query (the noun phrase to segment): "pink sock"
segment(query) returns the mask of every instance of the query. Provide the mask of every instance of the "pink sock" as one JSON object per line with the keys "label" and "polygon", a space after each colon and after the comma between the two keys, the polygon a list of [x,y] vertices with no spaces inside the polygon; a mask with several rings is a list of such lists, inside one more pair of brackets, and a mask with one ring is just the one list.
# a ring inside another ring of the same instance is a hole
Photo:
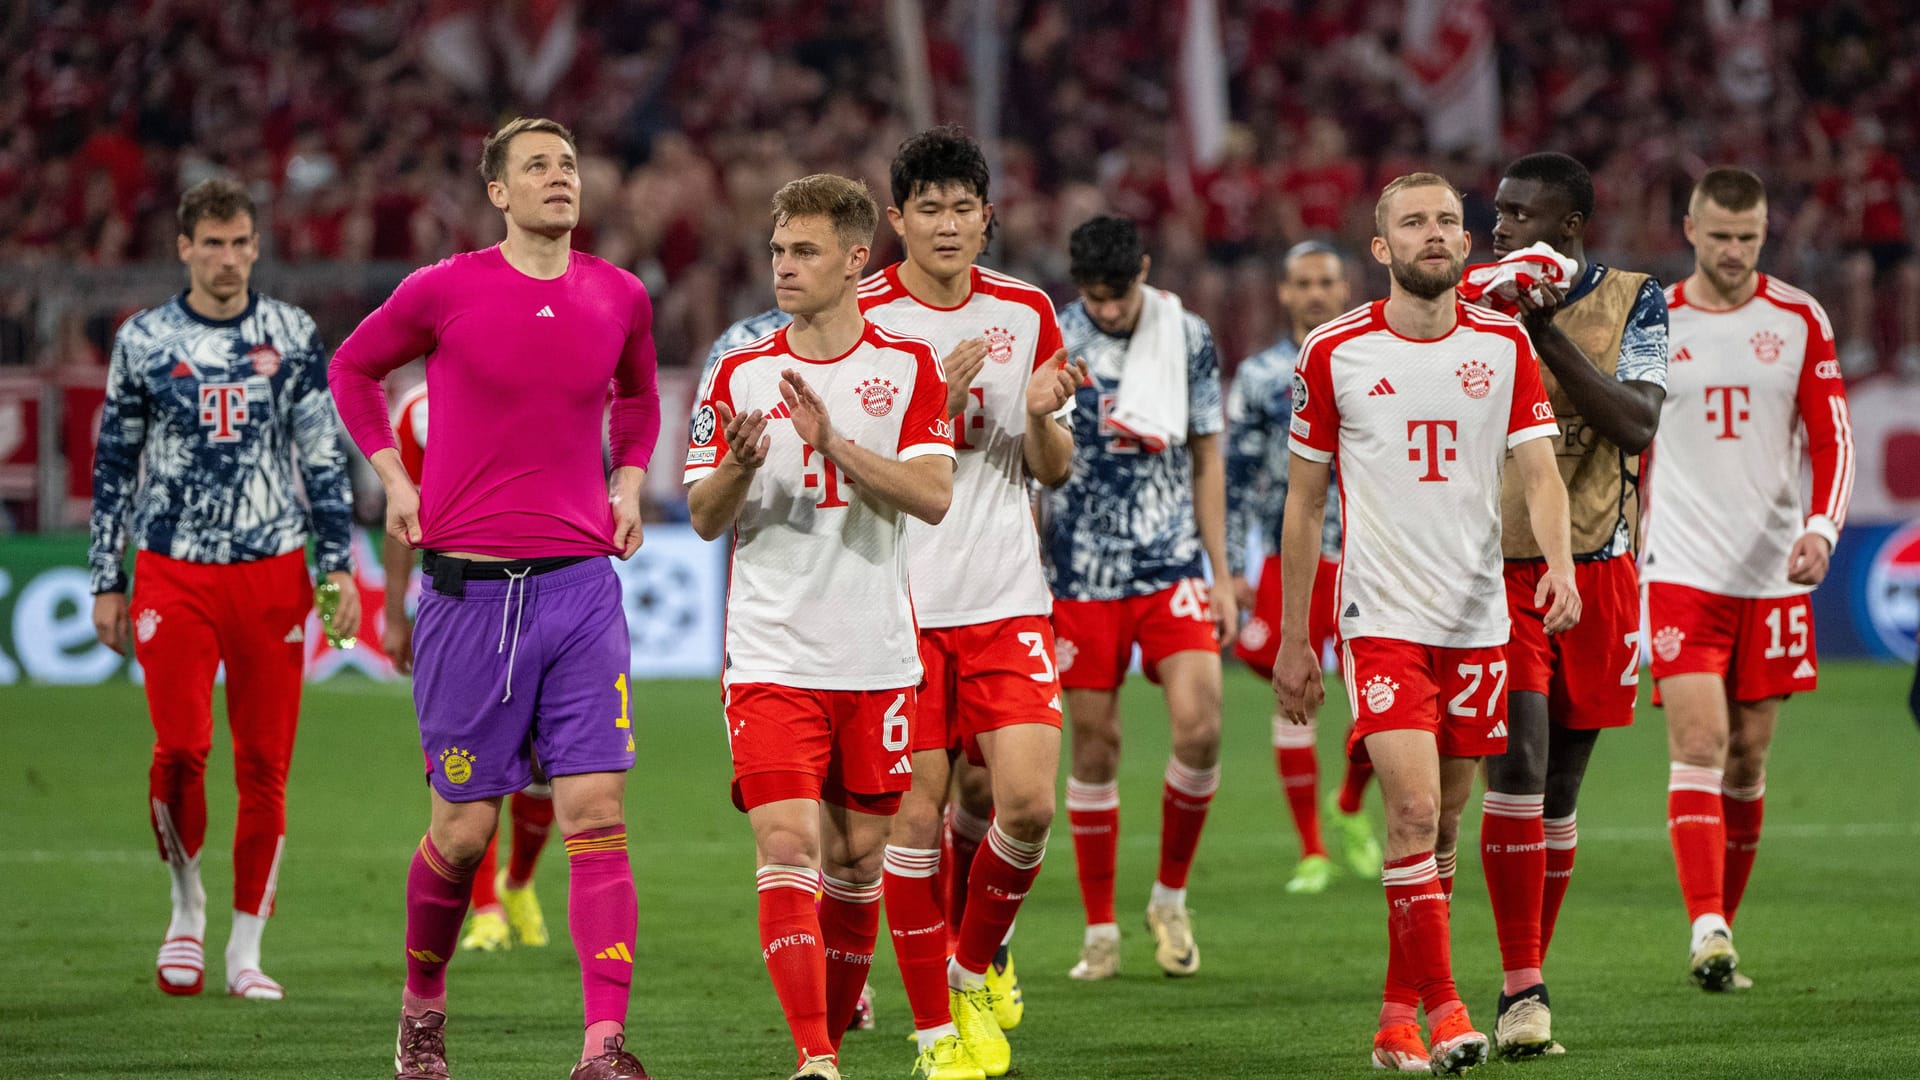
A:
{"label": "pink sock", "polygon": [[457,943],[459,931],[468,907],[474,866],[457,867],[443,857],[428,836],[423,836],[411,863],[407,886],[407,916],[405,942],[408,969],[403,1004],[416,1015],[428,1010],[446,1011],[445,968]]}
{"label": "pink sock", "polygon": [[603,1040],[624,1030],[634,965],[633,948],[637,925],[637,898],[627,850],[627,834],[624,824],[572,833],[563,838],[570,865],[568,924],[580,963],[586,1031],[583,1059],[604,1052]]}

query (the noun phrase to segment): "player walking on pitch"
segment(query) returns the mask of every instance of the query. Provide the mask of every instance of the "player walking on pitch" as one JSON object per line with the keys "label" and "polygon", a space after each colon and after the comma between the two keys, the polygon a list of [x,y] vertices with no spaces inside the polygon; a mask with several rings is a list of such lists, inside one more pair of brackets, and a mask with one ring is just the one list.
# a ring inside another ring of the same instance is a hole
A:
{"label": "player walking on pitch", "polygon": [[[389,538],[426,551],[426,574],[414,642],[414,693],[430,780],[431,823],[414,856],[407,885],[407,977],[395,1057],[398,1080],[446,1077],[446,972],[470,897],[472,877],[497,827],[501,799],[528,786],[534,753],[552,780],[554,810],[570,860],[569,927],[582,969],[585,1040],[572,1080],[629,1080],[646,1072],[623,1044],[638,913],[624,825],[624,776],[635,760],[627,669],[630,647],[619,584],[606,555],[631,556],[640,546],[639,494],[660,424],[650,298],[636,277],[569,246],[579,214],[580,186],[572,135],[551,119],[517,119],[485,140],[481,165],[490,200],[506,219],[506,241],[414,272],[337,350],[331,376],[343,419],[386,487]],[[424,354],[435,420],[419,490],[410,480],[395,444],[381,379],[399,365]],[[601,431],[611,385],[613,476],[605,475]]]}
{"label": "player walking on pitch", "polygon": [[1481,833],[1482,861],[1502,957],[1503,979],[1494,1038],[1502,1054],[1526,1057],[1554,1049],[1543,960],[1571,874],[1576,847],[1576,798],[1600,730],[1631,724],[1639,683],[1640,619],[1634,549],[1638,523],[1637,465],[1658,424],[1667,373],[1667,315],[1660,285],[1648,276],[1588,262],[1582,238],[1595,206],[1590,173],[1564,153],[1537,153],[1513,161],[1497,188],[1493,252],[1502,258],[1542,241],[1577,264],[1564,292],[1549,283],[1518,295],[1519,317],[1545,367],[1541,375],[1563,435],[1554,444],[1559,472],[1568,489],[1575,575],[1584,610],[1576,628],[1551,637],[1544,630],[1545,610],[1534,601],[1537,583],[1548,567],[1531,529],[1519,470],[1503,475],[1502,513],[1506,584],[1510,621],[1507,750],[1488,758]]}
{"label": "player walking on pitch", "polygon": [[[1852,491],[1854,464],[1851,426],[1830,323],[1822,307],[1807,294],[1756,270],[1767,227],[1767,199],[1760,178],[1734,167],[1708,170],[1692,192],[1684,230],[1697,258],[1692,275],[1668,289],[1673,352],[1670,385],[1654,447],[1642,566],[1656,685],[1666,712],[1671,758],[1667,825],[1691,928],[1689,967],[1693,979],[1710,992],[1742,986],[1730,929],[1754,862],[1763,814],[1767,755],[1783,699],[1817,687],[1817,659],[1808,593],[1825,578]],[[1812,459],[1812,512],[1803,515],[1800,482],[1803,449]]]}
{"label": "player walking on pitch", "polygon": [[[939,527],[909,519],[906,528],[908,562],[923,668],[912,745],[913,786],[903,797],[885,853],[884,893],[889,926],[922,1054],[917,1068],[932,1080],[967,1080],[1006,1074],[1011,1058],[988,981],[996,954],[1039,870],[1052,822],[1062,716],[1046,588],[1029,501],[1029,477],[1054,485],[1065,479],[1072,462],[1072,434],[1063,421],[1083,372],[1069,367],[1050,300],[1036,287],[976,265],[992,227],[987,159],[977,144],[957,128],[938,128],[904,141],[892,162],[890,222],[902,241],[906,259],[868,278],[858,289],[861,310],[877,326],[927,339],[944,358],[947,415],[955,420],[953,506]],[[968,897],[952,954],[938,882],[943,823],[955,759],[961,754],[988,767],[996,811],[968,877]]]}
{"label": "player walking on pitch", "polygon": [[[1251,613],[1234,644],[1234,653],[1261,677],[1270,681],[1278,648],[1282,603],[1279,549],[1287,487],[1287,428],[1292,415],[1292,374],[1305,336],[1344,310],[1350,295],[1343,256],[1325,243],[1310,240],[1294,246],[1283,258],[1279,300],[1289,319],[1289,336],[1245,360],[1236,371],[1225,402],[1228,424],[1226,549],[1234,573],[1233,586],[1241,609]],[[1275,714],[1272,725],[1276,769],[1301,842],[1302,858],[1284,888],[1291,894],[1319,894],[1329,886],[1334,871],[1320,829],[1316,724],[1289,724]],[[1373,771],[1370,763],[1348,760],[1341,788],[1327,803],[1328,815],[1337,825],[1348,866],[1365,877],[1378,876],[1382,855],[1359,802]],[[1309,634],[1317,654],[1337,647],[1336,596],[1341,539],[1338,496],[1329,501],[1322,532],[1322,557],[1314,579]],[[1257,520],[1266,554],[1257,590],[1246,579],[1244,564],[1250,523]]]}
{"label": "player walking on pitch", "polygon": [[1118,842],[1119,689],[1136,643],[1144,656],[1147,677],[1164,688],[1172,729],[1172,754],[1166,766],[1159,864],[1145,920],[1156,941],[1155,961],[1168,976],[1191,976],[1201,963],[1185,901],[1189,872],[1219,777],[1222,647],[1238,624],[1232,589],[1209,591],[1201,573],[1203,552],[1217,582],[1230,579],[1225,543],[1226,498],[1219,436],[1224,426],[1217,354],[1209,328],[1172,294],[1146,286],[1150,263],[1133,222],[1103,215],[1081,224],[1071,236],[1071,273],[1081,297],[1060,318],[1068,353],[1087,359],[1091,377],[1077,392],[1073,415],[1074,463],[1069,482],[1043,494],[1044,558],[1052,591],[1060,676],[1074,733],[1067,803],[1087,924],[1073,978],[1098,981],[1119,973],[1119,932],[1113,905]]}
{"label": "player walking on pitch", "polygon": [[[1345,673],[1356,721],[1348,752],[1373,760],[1387,814],[1387,858],[1382,875],[1389,907],[1389,956],[1384,1001],[1372,1056],[1376,1068],[1457,1073],[1485,1061],[1489,1040],[1473,1028],[1451,978],[1448,879],[1435,866],[1436,841],[1456,827],[1479,758],[1505,749],[1507,621],[1500,552],[1499,477],[1510,449],[1536,538],[1549,564],[1534,593],[1550,634],[1569,629],[1579,618],[1566,505],[1550,441],[1558,432],[1527,334],[1512,318],[1464,305],[1456,294],[1469,245],[1459,194],[1438,175],[1416,172],[1387,184],[1375,209],[1374,258],[1391,269],[1391,295],[1321,326],[1303,345],[1294,390],[1289,491],[1282,546],[1284,608],[1275,686],[1283,719],[1308,723],[1324,696],[1319,660],[1309,639],[1309,604],[1331,465],[1340,467],[1347,529],[1339,593]],[[1425,1003],[1432,1051],[1422,1045],[1416,1010]]]}
{"label": "player walking on pitch", "polygon": [[[937,523],[946,515],[953,492],[952,427],[939,357],[927,341],[889,331],[863,318],[855,290],[879,216],[863,184],[823,173],[791,182],[775,194],[771,251],[776,299],[794,323],[723,357],[707,375],[691,428],[686,471],[692,524],[705,539],[733,533],[723,698],[733,775],[733,798],[753,828],[762,952],[798,1053],[794,1080],[838,1080],[837,1049],[870,968],[877,933],[883,857],[891,820],[913,778],[911,730],[922,669],[907,576],[906,518]],[[816,912],[813,896],[824,875],[824,896]]]}
{"label": "player walking on pitch", "polygon": [[[239,800],[233,851],[232,929],[225,957],[228,994],[255,1000],[280,1000],[285,990],[261,970],[261,940],[273,908],[285,837],[285,792],[303,685],[306,617],[314,598],[303,552],[309,531],[317,533],[319,571],[342,589],[332,628],[345,637],[358,631],[360,605],[349,567],[351,521],[346,466],[325,384],[326,350],[307,312],[249,289],[258,243],[254,203],[236,182],[208,179],[185,192],[178,207],[178,256],[188,269],[189,289],[166,304],[136,313],[116,333],[94,467],[89,561],[97,638],[141,663],[155,740],[149,779],[150,820],[171,877],[172,915],[157,959],[156,984],[168,995],[195,995],[203,989],[206,898],[199,870],[207,819],[204,775],[212,734],[212,688],[223,661]],[[123,560],[130,533],[137,550],[131,603]],[[296,454],[308,505],[294,498]]]}

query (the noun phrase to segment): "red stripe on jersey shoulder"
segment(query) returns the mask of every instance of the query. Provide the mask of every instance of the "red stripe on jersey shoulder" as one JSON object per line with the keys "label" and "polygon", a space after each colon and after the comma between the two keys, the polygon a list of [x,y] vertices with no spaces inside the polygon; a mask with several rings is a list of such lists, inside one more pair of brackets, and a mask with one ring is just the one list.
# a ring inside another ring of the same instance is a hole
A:
{"label": "red stripe on jersey shoulder", "polygon": [[876,307],[912,296],[898,278],[898,263],[889,266],[871,275],[857,286],[856,294],[860,309],[864,312]]}
{"label": "red stripe on jersey shoulder", "polygon": [[1309,333],[1302,343],[1296,363],[1296,367],[1303,367],[1308,363],[1310,355],[1314,350],[1329,353],[1337,346],[1355,338],[1381,328],[1380,301],[1374,301],[1329,321]]}
{"label": "red stripe on jersey shoulder", "polygon": [[1777,279],[1761,274],[1758,294],[1777,307],[1797,314],[1808,323],[1809,329],[1816,337],[1831,340],[1833,336],[1832,326],[1824,309],[1810,294]]}
{"label": "red stripe on jersey shoulder", "polygon": [[785,342],[786,328],[782,327],[771,332],[760,338],[722,354],[708,371],[699,391],[701,401],[710,398],[724,374],[728,375],[745,363],[771,355],[783,354],[787,351]]}
{"label": "red stripe on jersey shoulder", "polygon": [[911,352],[923,352],[938,364],[939,358],[938,351],[931,342],[926,339],[887,328],[868,320],[866,340],[877,347],[896,349]]}
{"label": "red stripe on jersey shoulder", "polygon": [[1020,279],[991,269],[975,266],[974,271],[974,286],[976,290],[988,295],[1026,306],[1045,314],[1054,314],[1054,308],[1051,298],[1044,290]]}
{"label": "red stripe on jersey shoulder", "polygon": [[1531,342],[1524,327],[1512,316],[1473,305],[1462,304],[1460,308],[1464,323],[1472,330],[1504,337],[1514,342],[1516,347],[1516,359],[1531,354]]}
{"label": "red stripe on jersey shoulder", "polygon": [[1687,306],[1683,288],[1683,282],[1676,282],[1664,288],[1664,295],[1666,303],[1669,309]]}

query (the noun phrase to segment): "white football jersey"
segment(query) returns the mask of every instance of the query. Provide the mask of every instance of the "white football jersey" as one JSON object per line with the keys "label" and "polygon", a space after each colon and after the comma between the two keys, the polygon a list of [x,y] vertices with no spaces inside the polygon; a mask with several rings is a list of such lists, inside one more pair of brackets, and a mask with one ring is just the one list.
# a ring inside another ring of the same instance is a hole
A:
{"label": "white football jersey", "polygon": [[[1668,288],[1671,357],[1667,392],[1647,474],[1641,580],[1673,583],[1733,597],[1774,598],[1812,591],[1787,579],[1789,550],[1800,536],[1813,531],[1835,542],[1845,517],[1855,471],[1851,427],[1830,324],[1821,306],[1806,293],[1761,274],[1755,296],[1730,311],[1706,311],[1688,303],[1683,282]],[[1813,514],[1804,515],[1800,481],[1803,446],[1812,453]]]}
{"label": "white football jersey", "polygon": [[1460,303],[1454,330],[1426,342],[1403,337],[1387,327],[1383,301],[1376,301],[1319,327],[1304,341],[1296,370],[1290,445],[1294,453],[1319,463],[1337,460],[1344,532],[1339,591],[1341,637],[1384,637],[1440,647],[1468,648],[1504,645],[1510,637],[1501,547],[1500,487],[1508,449],[1528,440],[1558,436],[1558,427],[1539,375],[1539,361],[1523,328],[1511,317]]}
{"label": "white football jersey", "polygon": [[763,682],[808,689],[869,690],[916,686],[922,676],[904,546],[905,513],[863,497],[852,481],[798,436],[780,392],[781,371],[795,368],[826,403],[835,431],[863,448],[903,461],[933,454],[953,458],[944,376],[932,345],[869,323],[854,349],[830,361],[809,361],[789,351],[786,328],[723,356],[707,376],[691,426],[684,482],[690,485],[712,472],[729,449],[714,405],[724,403],[737,414],[763,409],[768,414],[769,458],[754,474],[735,526],[728,597],[724,684]]}
{"label": "white football jersey", "polygon": [[1039,559],[1039,542],[1031,511],[1024,448],[1027,420],[1025,392],[1033,371],[1062,347],[1052,303],[1044,292],[1017,279],[975,265],[969,298],[956,308],[942,309],[920,302],[901,284],[898,263],[868,278],[859,289],[861,307],[870,320],[892,330],[928,340],[943,357],[964,339],[986,338],[988,361],[971,384],[967,410],[956,419],[953,443],[957,455],[952,508],[939,527],[911,518],[907,523],[908,557],[915,609],[920,626],[932,628],[972,625],[1016,616],[1049,614],[1052,602]]}

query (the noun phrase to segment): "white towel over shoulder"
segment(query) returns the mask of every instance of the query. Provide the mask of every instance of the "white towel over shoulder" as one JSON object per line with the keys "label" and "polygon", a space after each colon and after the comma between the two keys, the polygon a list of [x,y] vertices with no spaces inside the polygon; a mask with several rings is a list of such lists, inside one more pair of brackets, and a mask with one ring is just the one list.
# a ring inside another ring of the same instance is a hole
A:
{"label": "white towel over shoulder", "polygon": [[1107,419],[1111,426],[1138,440],[1152,453],[1185,443],[1189,425],[1188,354],[1183,304],[1175,294],[1143,286],[1143,307],[1128,347],[1115,403]]}

